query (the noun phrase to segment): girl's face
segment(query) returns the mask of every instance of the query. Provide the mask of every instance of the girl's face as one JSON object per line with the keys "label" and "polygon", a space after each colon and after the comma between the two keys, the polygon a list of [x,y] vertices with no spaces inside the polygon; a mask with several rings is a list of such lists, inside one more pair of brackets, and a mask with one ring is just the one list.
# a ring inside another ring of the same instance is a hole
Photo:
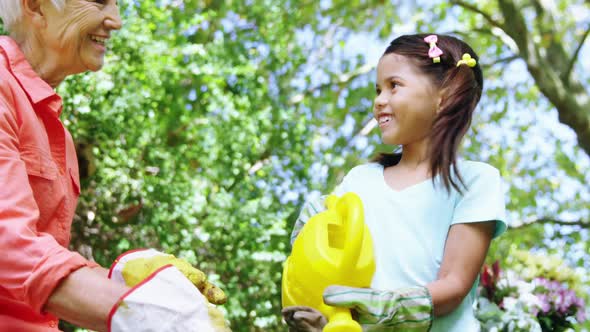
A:
{"label": "girl's face", "polygon": [[48,1],[43,1],[46,26],[42,33],[43,43],[49,53],[59,55],[60,63],[65,72],[72,73],[77,73],[89,70],[94,71],[99,70],[103,65],[103,60],[106,49],[106,45],[112,30],[121,29],[121,20],[116,0],[67,0],[63,12],[59,11]]}
{"label": "girl's face", "polygon": [[422,141],[428,136],[440,102],[439,90],[431,82],[430,78],[421,72],[412,61],[405,57],[394,53],[390,53],[382,57],[379,62],[377,68],[376,97],[374,103],[374,116],[379,125],[384,143],[390,145],[405,145]]}

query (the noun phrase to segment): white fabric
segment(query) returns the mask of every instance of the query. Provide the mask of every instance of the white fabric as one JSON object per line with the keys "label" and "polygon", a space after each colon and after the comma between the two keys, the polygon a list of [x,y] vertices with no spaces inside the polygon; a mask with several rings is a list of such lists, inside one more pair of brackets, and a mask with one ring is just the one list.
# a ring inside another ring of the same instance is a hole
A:
{"label": "white fabric", "polygon": [[211,332],[215,331],[209,318],[206,299],[197,289],[179,270],[172,266],[168,266],[158,270],[144,281],[131,290],[127,295],[122,297],[110,321],[110,332]]}
{"label": "white fabric", "polygon": [[[367,164],[353,168],[345,177],[334,193],[340,196],[347,192],[354,192],[362,199],[365,215],[365,220],[373,238],[376,262],[376,268],[371,287],[380,290],[392,290],[404,287],[423,286],[435,280],[442,262],[445,243],[449,229],[453,224],[486,221],[496,221],[496,231],[494,237],[502,233],[506,227],[504,223],[504,194],[499,173],[496,169],[485,163],[469,161],[459,161],[459,171],[467,187],[462,195],[454,189],[448,194],[437,177],[435,187],[430,179],[417,184],[400,191],[393,190],[385,181],[383,174],[383,166],[375,163]],[[475,298],[476,281],[471,291],[458,308],[447,316],[435,318],[431,332],[470,332],[479,330],[479,324],[472,311],[472,305]],[[302,226],[314,212],[323,210],[321,199],[315,202],[307,202],[295,226],[293,239]]]}

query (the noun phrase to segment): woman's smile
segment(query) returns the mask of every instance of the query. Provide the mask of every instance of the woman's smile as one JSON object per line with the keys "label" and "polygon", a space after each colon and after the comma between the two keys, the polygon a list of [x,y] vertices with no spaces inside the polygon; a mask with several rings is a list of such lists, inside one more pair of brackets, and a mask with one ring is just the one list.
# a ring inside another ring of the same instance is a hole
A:
{"label": "woman's smile", "polygon": [[108,37],[104,37],[95,35],[90,35],[89,39],[90,39],[95,48],[102,53],[105,53],[106,51],[106,43],[108,39]]}

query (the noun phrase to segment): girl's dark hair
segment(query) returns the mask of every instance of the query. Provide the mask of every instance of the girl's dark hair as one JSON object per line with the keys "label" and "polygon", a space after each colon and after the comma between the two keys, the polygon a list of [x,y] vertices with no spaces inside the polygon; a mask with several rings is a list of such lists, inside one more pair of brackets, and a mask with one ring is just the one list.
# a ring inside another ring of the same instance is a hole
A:
{"label": "girl's dark hair", "polygon": [[[430,170],[433,182],[436,175],[440,174],[445,188],[449,193],[452,187],[462,193],[460,185],[465,186],[462,178],[456,166],[457,151],[461,141],[470,126],[473,112],[481,97],[483,86],[483,78],[478,56],[468,44],[454,37],[445,35],[437,35],[438,39],[437,45],[443,52],[438,63],[434,63],[432,58],[428,56],[430,45],[423,39],[430,34],[417,34],[415,35],[404,35],[392,41],[385,51],[383,55],[394,53],[409,58],[421,72],[430,77],[433,85],[439,88],[442,93],[442,97],[439,111],[434,121],[430,136],[430,149],[429,153],[431,157]],[[393,166],[400,161],[401,153],[384,153],[377,156],[374,160],[385,167]],[[464,65],[457,66],[458,62],[466,52],[478,62],[474,68]]]}

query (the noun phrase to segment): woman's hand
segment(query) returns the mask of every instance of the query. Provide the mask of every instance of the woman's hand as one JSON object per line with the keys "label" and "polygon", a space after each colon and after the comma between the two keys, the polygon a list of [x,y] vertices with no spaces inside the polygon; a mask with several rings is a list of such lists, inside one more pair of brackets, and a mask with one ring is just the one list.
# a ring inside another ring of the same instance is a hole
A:
{"label": "woman's hand", "polygon": [[114,305],[108,320],[109,331],[116,332],[182,331],[191,332],[209,331],[214,332],[228,332],[223,320],[219,320],[218,312],[211,311],[208,301],[182,272],[172,265],[167,265],[151,273],[147,278],[137,284]]}
{"label": "woman's hand", "polygon": [[217,305],[224,304],[227,300],[225,293],[215,285],[208,281],[205,273],[194,267],[184,259],[178,258],[173,255],[163,253],[153,249],[132,251],[125,253],[118,258],[113,265],[112,272],[114,276],[115,280],[123,281],[127,286],[133,287],[157,270],[167,265],[173,265],[206,297],[209,302]]}

